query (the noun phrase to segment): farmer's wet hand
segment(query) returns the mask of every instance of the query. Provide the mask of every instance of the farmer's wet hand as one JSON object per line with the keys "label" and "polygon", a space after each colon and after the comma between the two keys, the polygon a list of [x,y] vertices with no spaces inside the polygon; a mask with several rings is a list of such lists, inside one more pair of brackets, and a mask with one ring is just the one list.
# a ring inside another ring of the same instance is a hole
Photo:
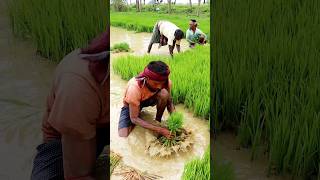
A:
{"label": "farmer's wet hand", "polygon": [[162,128],[160,132],[160,134],[166,137],[167,139],[171,139],[173,135],[171,133],[167,128]]}

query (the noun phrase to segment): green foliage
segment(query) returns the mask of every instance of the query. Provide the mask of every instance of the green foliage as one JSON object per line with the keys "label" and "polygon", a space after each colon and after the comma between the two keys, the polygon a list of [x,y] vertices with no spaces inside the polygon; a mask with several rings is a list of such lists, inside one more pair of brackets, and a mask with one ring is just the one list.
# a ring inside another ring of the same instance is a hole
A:
{"label": "green foliage", "polygon": [[177,130],[182,128],[183,122],[183,114],[178,112],[175,112],[171,114],[168,119],[167,118],[166,124],[168,128],[171,132],[176,132]]}
{"label": "green foliage", "polygon": [[[257,149],[264,146],[269,154],[269,168],[279,173],[290,172],[295,175],[308,178],[314,174],[319,174],[320,150],[320,85],[319,81],[320,67],[320,45],[320,36],[316,33],[320,27],[320,11],[317,10],[320,4],[316,0],[302,1],[273,0],[261,2],[255,1],[247,1],[217,0],[213,11],[215,19],[214,24],[215,29],[214,33],[213,56],[215,60],[213,93],[215,97],[215,127],[220,128],[237,127],[239,138],[242,145],[252,147],[252,159],[258,155]],[[311,14],[316,16],[307,16]]]}
{"label": "green foliage", "polygon": [[124,42],[123,43],[119,43],[112,46],[111,50],[113,51],[120,52],[129,52],[130,50],[129,44]]}
{"label": "green foliage", "polygon": [[[171,8],[171,14],[182,15],[193,15],[193,16],[197,15],[198,7],[198,5],[193,4],[192,8],[191,9],[189,5],[182,5],[178,4],[180,5],[172,5]],[[142,12],[156,12],[160,14],[167,14],[168,12],[168,5],[166,4],[161,4],[157,5],[143,5],[142,8]],[[200,7],[200,17],[205,17],[205,16],[209,17],[210,15],[210,8],[209,4],[205,4],[204,6],[203,3]],[[129,11],[136,11],[136,9],[135,5],[131,5],[129,9]]]}
{"label": "green foliage", "polygon": [[110,174],[112,174],[113,170],[116,168],[119,163],[121,159],[122,158],[118,155],[112,152],[110,154]]}
{"label": "green foliage", "polygon": [[128,7],[125,0],[112,0],[111,3],[112,10],[120,12],[123,12],[128,10]]}
{"label": "green foliage", "polygon": [[169,60],[169,57],[144,55],[146,56],[130,56],[120,57],[115,60],[113,64],[113,68],[116,73],[120,75],[123,79],[128,80],[140,73],[149,62],[155,60],[161,60],[165,62],[169,65],[171,71],[170,78],[172,81],[172,88],[171,93],[173,100],[175,104],[182,103],[188,108],[192,109],[195,115],[208,119],[210,110],[210,50],[209,46],[198,46],[194,49],[190,50],[177,54],[174,54],[173,58]]}
{"label": "green foliage", "polygon": [[55,60],[61,60],[63,56],[67,54],[76,48],[83,47],[92,39],[100,33],[105,31],[108,18],[107,5],[107,1],[95,0],[86,1],[70,0],[9,0],[9,13],[14,34],[23,37],[27,37],[32,39],[36,45],[38,52],[43,56]]}
{"label": "green foliage", "polygon": [[210,149],[208,148],[202,158],[197,158],[187,163],[184,167],[184,171],[182,177],[183,180],[195,180],[193,179],[202,180],[206,180],[210,179]]}
{"label": "green foliage", "polygon": [[173,15],[150,12],[116,12],[112,11],[110,15],[111,19],[111,25],[120,27],[139,32],[152,32],[154,26],[157,21],[162,20],[167,20],[177,25],[182,30],[186,33],[186,31],[189,27],[189,20],[191,19],[195,19],[198,21],[199,27],[209,38],[210,28],[210,17],[208,16],[199,17],[190,15],[186,16],[185,13],[183,16],[178,14],[171,14]]}

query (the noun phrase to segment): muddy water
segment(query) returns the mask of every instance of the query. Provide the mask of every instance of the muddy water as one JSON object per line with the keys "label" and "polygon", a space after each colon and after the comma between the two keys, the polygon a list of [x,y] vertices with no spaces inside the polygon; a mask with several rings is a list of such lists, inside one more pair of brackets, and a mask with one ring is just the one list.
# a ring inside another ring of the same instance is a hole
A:
{"label": "muddy water", "polygon": [[251,153],[250,149],[242,148],[239,146],[235,135],[226,131],[225,133],[219,134],[215,142],[214,147],[214,153],[218,156],[222,156],[217,159],[228,162],[231,162],[235,173],[236,179],[241,180],[286,180],[293,179],[288,176],[271,176],[267,177],[268,171],[268,157],[262,153],[253,161],[251,161]]}
{"label": "muddy water", "polygon": [[[148,46],[151,38],[152,33],[136,33],[132,31],[128,31],[122,28],[112,27],[110,27],[111,34],[110,37],[111,45],[118,43],[124,42],[128,43],[130,48],[135,52],[132,52],[136,55],[142,55],[147,53]],[[156,55],[164,55],[168,56],[169,54],[168,46],[164,46],[159,49],[158,44],[154,44],[151,50],[151,54]],[[181,45],[181,51],[187,50],[188,49],[188,45],[187,41],[183,39],[180,45]],[[175,47],[174,53],[178,53],[177,52]]]}
{"label": "muddy water", "polygon": [[55,64],[48,61],[36,55],[35,48],[30,41],[24,41],[20,39],[15,39],[12,34],[6,10],[5,1],[0,1],[0,85],[0,161],[0,180],[29,179],[32,166],[32,161],[35,154],[35,147],[41,142],[41,134],[40,130],[41,120],[46,94],[50,85],[52,74]]}
{"label": "muddy water", "polygon": [[[124,164],[149,173],[159,175],[168,180],[175,180],[180,179],[186,162],[197,156],[202,156],[209,143],[209,136],[208,121],[194,117],[192,113],[187,110],[181,105],[176,106],[177,110],[178,111],[183,113],[185,118],[185,122],[184,124],[185,128],[192,130],[194,134],[195,143],[188,153],[183,153],[167,158],[150,158],[145,152],[146,141],[152,136],[153,136],[151,132],[147,130],[137,126],[129,136],[128,138],[123,138],[119,137],[117,132],[118,126],[118,122],[121,106],[122,108],[122,99],[125,88],[127,82],[123,80],[111,70],[111,107],[111,144],[110,146],[111,150],[121,155]],[[136,33],[117,28],[111,27],[111,45],[121,42],[127,42],[134,51],[135,54],[142,54],[146,53],[148,44],[152,34],[146,33]],[[155,108],[145,108],[141,115],[146,119],[153,119],[156,111]],[[157,54],[168,55],[168,51],[167,47],[163,47],[159,50],[155,44],[150,54]],[[112,54],[111,59],[111,64],[117,56],[128,55],[126,54]],[[186,43],[182,42],[182,48],[186,50]],[[112,179],[120,179],[120,177],[112,176]],[[167,111],[164,115],[165,120],[168,116]]]}

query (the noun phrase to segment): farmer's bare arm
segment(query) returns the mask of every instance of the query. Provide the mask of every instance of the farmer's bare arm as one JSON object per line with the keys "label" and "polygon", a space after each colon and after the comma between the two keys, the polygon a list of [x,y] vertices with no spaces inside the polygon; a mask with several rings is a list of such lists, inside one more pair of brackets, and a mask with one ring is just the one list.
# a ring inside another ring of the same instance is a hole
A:
{"label": "farmer's bare arm", "polygon": [[129,104],[130,116],[131,122],[142,127],[156,132],[166,136],[169,137],[170,137],[170,132],[166,129],[148,122],[138,117],[140,112],[140,108],[139,107],[135,105]]}
{"label": "farmer's bare arm", "polygon": [[176,111],[175,110],[175,109],[171,95],[170,95],[168,100],[167,109],[170,114]]}

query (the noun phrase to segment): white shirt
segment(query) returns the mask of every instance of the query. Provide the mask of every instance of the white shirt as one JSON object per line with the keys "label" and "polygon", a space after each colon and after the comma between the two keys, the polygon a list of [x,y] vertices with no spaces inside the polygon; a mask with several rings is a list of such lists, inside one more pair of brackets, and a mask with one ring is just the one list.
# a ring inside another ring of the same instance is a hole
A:
{"label": "white shirt", "polygon": [[[179,29],[181,29],[176,26],[176,25],[168,21],[159,21],[158,23],[160,34],[163,35],[168,38],[168,45],[174,46],[173,45],[173,41],[175,40],[175,36],[174,35],[176,30]],[[179,45],[181,40],[176,40],[176,44]]]}

